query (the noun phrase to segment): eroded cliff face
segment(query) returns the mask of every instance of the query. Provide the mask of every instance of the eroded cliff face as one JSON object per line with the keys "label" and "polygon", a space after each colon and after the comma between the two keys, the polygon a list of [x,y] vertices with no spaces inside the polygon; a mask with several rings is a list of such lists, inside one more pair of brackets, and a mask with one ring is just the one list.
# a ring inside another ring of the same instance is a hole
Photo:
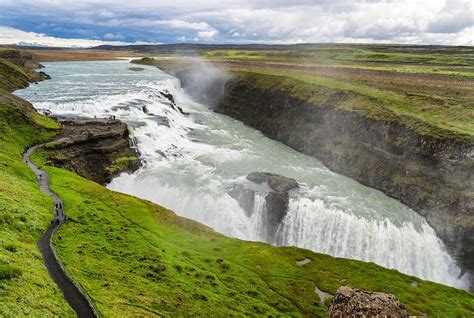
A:
{"label": "eroded cliff face", "polygon": [[0,86],[10,92],[20,88],[26,88],[31,83],[41,81],[50,78],[49,75],[41,71],[37,72],[36,70],[43,67],[40,63],[36,62],[32,54],[28,52],[15,50],[5,49],[7,50],[0,50]]}
{"label": "eroded cliff face", "polygon": [[111,181],[111,179],[119,173],[125,171],[129,172],[138,169],[140,162],[137,150],[132,147],[130,143],[129,132],[126,124],[118,120],[110,119],[97,119],[76,118],[68,120],[61,121],[62,131],[54,140],[46,145],[49,155],[48,160],[53,166],[61,167],[76,173],[81,176],[101,184],[105,184]]}
{"label": "eroded cliff face", "polygon": [[243,81],[241,77],[236,77],[227,83],[225,93],[217,107],[217,111],[231,116],[261,131],[269,137],[278,140],[299,151],[316,157],[332,170],[350,177],[368,186],[378,189],[399,200],[423,215],[447,245],[453,255],[459,259],[466,269],[472,272],[474,267],[474,141],[463,142],[420,135],[395,122],[368,118],[358,113],[337,107],[342,103],[350,103],[354,95],[349,92],[338,91],[328,95],[321,103],[315,104],[297,98],[291,93],[294,87],[280,87],[277,77],[274,84],[265,89],[256,86],[248,76]]}

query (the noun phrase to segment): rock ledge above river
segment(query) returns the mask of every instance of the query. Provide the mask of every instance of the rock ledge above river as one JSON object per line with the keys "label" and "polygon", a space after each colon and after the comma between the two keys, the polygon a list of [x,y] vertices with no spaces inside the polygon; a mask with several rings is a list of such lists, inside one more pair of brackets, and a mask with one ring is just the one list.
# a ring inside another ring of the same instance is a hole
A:
{"label": "rock ledge above river", "polygon": [[[261,234],[267,242],[275,242],[278,228],[288,211],[289,197],[289,191],[299,188],[297,180],[272,173],[260,172],[254,172],[247,175],[246,179],[257,185],[268,187],[268,192],[265,197],[265,204],[262,215],[262,222],[265,226]],[[255,199],[257,191],[254,189],[246,187],[238,183],[228,194],[236,199],[241,207],[245,210],[246,214],[250,217],[255,212]]]}
{"label": "rock ledge above river", "polygon": [[75,118],[61,121],[62,129],[62,133],[45,146],[49,152],[48,160],[55,166],[64,168],[96,182],[102,184],[110,182],[112,178],[122,171],[133,171],[138,169],[140,162],[137,150],[132,148],[130,144],[129,132],[126,124],[118,120],[112,119],[101,119]]}

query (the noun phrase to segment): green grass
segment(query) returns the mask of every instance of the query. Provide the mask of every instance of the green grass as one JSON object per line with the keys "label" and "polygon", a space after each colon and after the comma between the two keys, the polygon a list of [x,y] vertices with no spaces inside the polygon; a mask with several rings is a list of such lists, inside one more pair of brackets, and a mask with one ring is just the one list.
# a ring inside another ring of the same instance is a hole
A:
{"label": "green grass", "polygon": [[139,163],[139,159],[135,157],[122,157],[117,159],[113,162],[111,166],[107,167],[107,171],[112,175],[117,174],[115,173],[126,171],[130,169],[134,166]]}
{"label": "green grass", "polygon": [[0,59],[0,317],[13,317],[30,316],[34,317],[75,316],[53,281],[49,277],[36,243],[47,227],[52,216],[52,200],[40,191],[36,183],[34,174],[22,161],[22,154],[27,147],[48,140],[54,136],[59,126],[56,122],[38,114],[30,104],[10,94],[9,91],[26,86],[28,82],[28,77],[23,69],[7,61]]}
{"label": "green grass", "polygon": [[0,88],[8,91],[12,91],[19,88],[28,86],[29,81],[29,77],[25,71],[19,67],[12,63],[4,59],[0,59]]}
{"label": "green grass", "polygon": [[50,278],[45,267],[40,253],[36,246],[37,241],[47,227],[52,215],[51,209],[52,203],[49,197],[40,192],[33,173],[22,161],[22,153],[28,146],[47,140],[53,136],[55,131],[41,125],[9,105],[0,103],[0,317],[17,317],[30,315],[36,317],[73,316],[73,312],[63,298],[62,294]]}
{"label": "green grass", "polygon": [[[63,197],[66,212],[73,220],[59,230],[54,242],[59,256],[72,276],[83,286],[104,316],[148,316],[152,315],[175,316],[185,314],[191,316],[206,316],[211,312],[217,316],[306,316],[325,317],[327,309],[327,304],[320,304],[314,287],[332,293],[343,283],[362,289],[394,293],[413,315],[428,314],[433,317],[469,317],[474,309],[474,297],[468,292],[425,281],[383,268],[375,264],[333,257],[293,247],[273,247],[267,244],[242,241],[225,237],[200,224],[177,216],[172,212],[144,200],[114,192],[65,170],[43,166],[50,174],[52,189]],[[313,262],[299,267],[295,261],[309,258]],[[38,154],[33,159],[44,166],[44,156]],[[420,282],[418,287],[410,286],[413,281]]]}
{"label": "green grass", "polygon": [[[401,123],[422,135],[428,135],[443,138],[451,138],[474,142],[474,122],[472,106],[453,103],[446,103],[444,109],[427,104],[423,105],[414,105],[414,99],[418,98],[423,103],[424,96],[409,97],[389,91],[380,90],[366,85],[360,85],[343,82],[315,75],[303,74],[282,73],[271,70],[253,70],[245,69],[243,73],[235,72],[240,79],[264,90],[274,89],[290,91],[292,96],[299,99],[308,101],[319,106],[324,99],[318,98],[322,90],[325,97],[338,91],[342,91],[355,93],[357,97],[348,102],[334,106],[361,113],[371,118],[388,121],[395,121]],[[253,73],[259,75],[249,75]]]}
{"label": "green grass", "polygon": [[297,63],[314,62],[324,62],[348,64],[360,64],[360,62],[366,62],[376,65],[381,63],[390,64],[419,65],[456,66],[474,66],[473,49],[467,48],[437,49],[433,47],[414,48],[405,46],[350,45],[327,45],[317,46],[300,49],[293,48],[286,50],[243,50],[235,49],[202,51],[202,55],[208,58],[254,59],[267,60],[276,60],[289,61]]}

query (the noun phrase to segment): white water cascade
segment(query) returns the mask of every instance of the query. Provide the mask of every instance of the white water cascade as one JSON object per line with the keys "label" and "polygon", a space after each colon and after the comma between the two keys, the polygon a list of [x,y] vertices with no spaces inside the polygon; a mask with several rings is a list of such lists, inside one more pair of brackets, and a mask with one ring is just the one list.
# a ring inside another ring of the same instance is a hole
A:
{"label": "white water cascade", "polygon": [[[247,174],[257,171],[273,172],[297,180],[301,188],[291,193],[288,211],[278,229],[275,241],[269,243],[280,245],[293,245],[336,256],[375,262],[380,265],[423,278],[462,288],[468,288],[468,279],[460,276],[461,271],[433,230],[424,219],[406,206],[374,189],[368,188],[350,179],[330,171],[314,158],[299,153],[230,118],[215,113],[206,106],[193,102],[180,88],[178,80],[152,67],[147,67],[141,72],[133,72],[126,61],[116,62],[86,62],[48,63],[46,71],[53,78],[17,93],[32,102],[39,111],[47,109],[57,116],[114,116],[128,123],[136,146],[140,151],[144,166],[132,174],[122,174],[107,185],[110,189],[134,195],[160,204],[183,216],[199,221],[229,236],[250,240],[263,240],[265,199],[268,189],[265,185],[253,184],[245,178]],[[237,200],[228,194],[235,185],[251,187],[256,194],[251,214],[246,213]],[[174,101],[170,100],[168,93],[172,94]]]}

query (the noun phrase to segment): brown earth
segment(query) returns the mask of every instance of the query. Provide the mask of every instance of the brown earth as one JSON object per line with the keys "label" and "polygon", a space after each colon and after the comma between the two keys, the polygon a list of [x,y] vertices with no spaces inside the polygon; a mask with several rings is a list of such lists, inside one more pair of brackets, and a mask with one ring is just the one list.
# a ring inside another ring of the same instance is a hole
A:
{"label": "brown earth", "polygon": [[139,53],[132,51],[109,51],[103,50],[81,49],[74,50],[68,49],[60,50],[62,49],[43,49],[39,50],[27,50],[34,55],[36,60],[40,62],[63,61],[103,61],[116,60],[120,58],[127,57],[138,57],[143,56],[143,53]]}
{"label": "brown earth", "polygon": [[240,62],[228,62],[218,62],[217,65],[230,69],[234,69],[269,70],[274,70],[286,73],[304,74],[321,76],[335,79],[346,82],[351,82],[369,85],[372,87],[404,94],[409,93],[414,93],[423,94],[427,96],[439,96],[459,99],[466,101],[470,101],[474,100],[474,79],[457,76],[450,76],[439,74],[417,73],[404,73],[395,71],[383,70],[375,70],[337,66],[307,66],[292,64],[287,64]]}

